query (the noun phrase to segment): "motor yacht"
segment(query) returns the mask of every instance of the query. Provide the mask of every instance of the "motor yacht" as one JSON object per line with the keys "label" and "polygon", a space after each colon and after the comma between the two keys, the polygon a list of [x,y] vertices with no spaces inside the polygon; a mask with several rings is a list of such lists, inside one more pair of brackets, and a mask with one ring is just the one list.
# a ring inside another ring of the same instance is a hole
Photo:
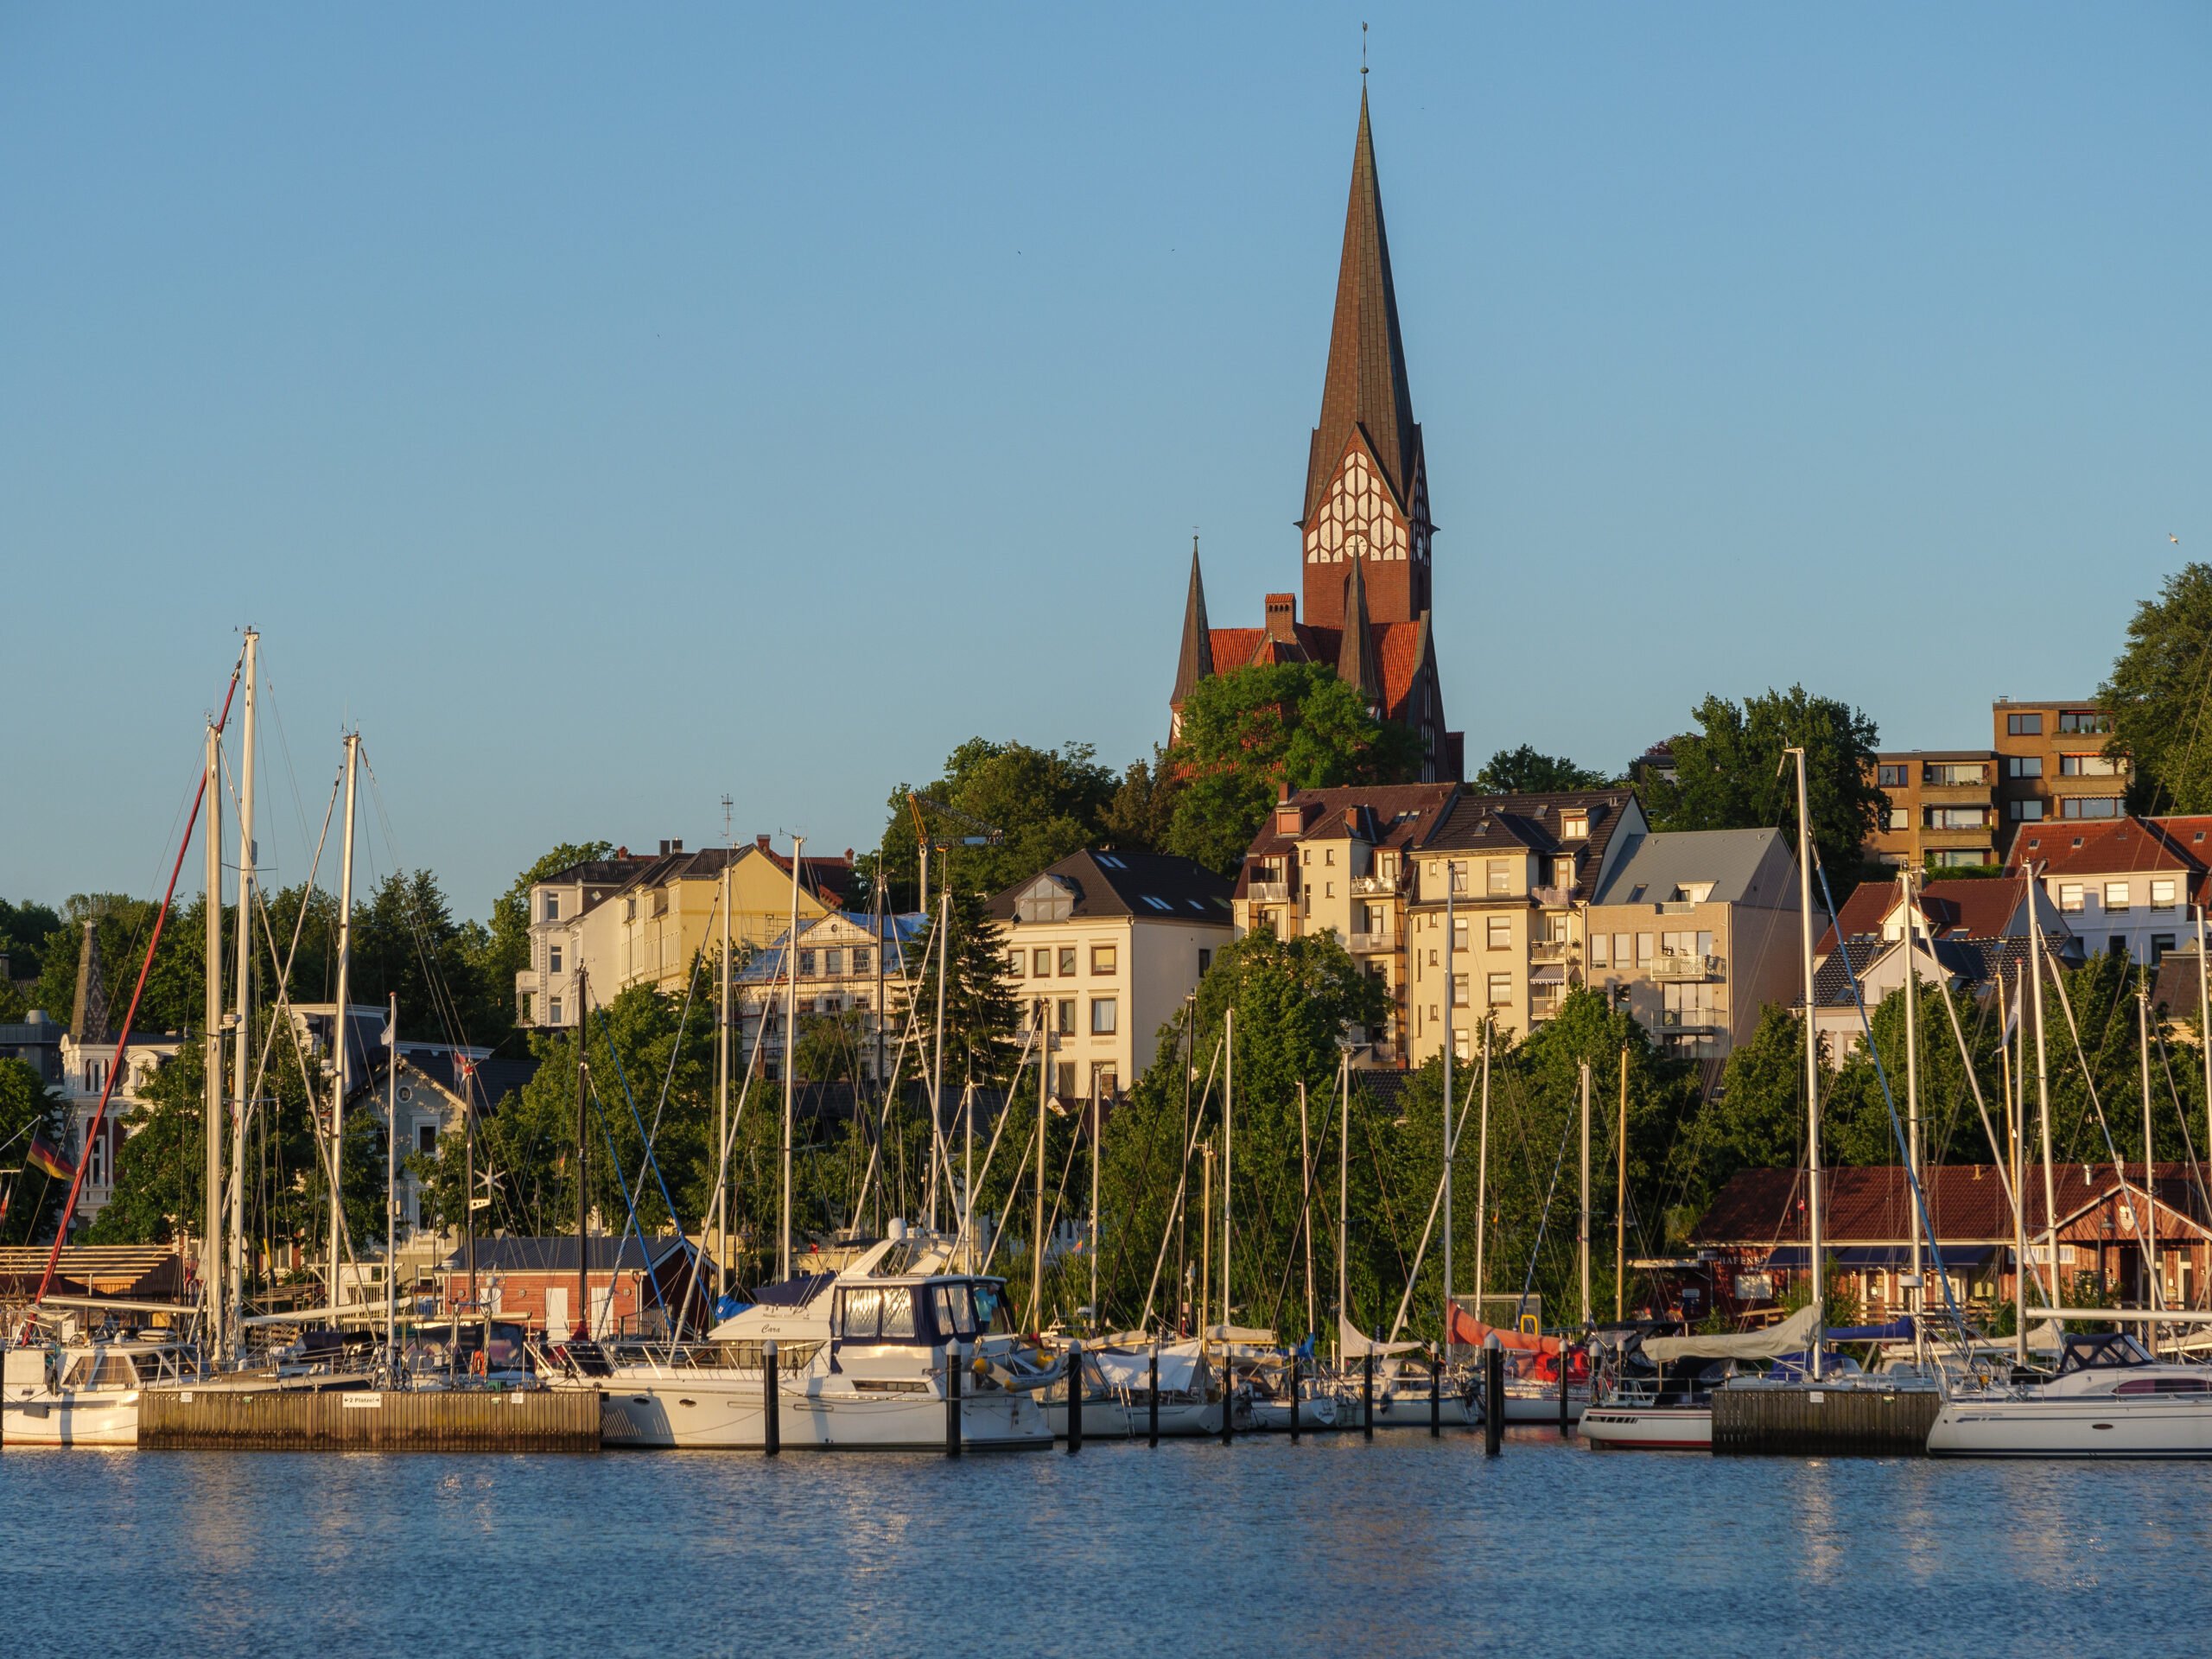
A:
{"label": "motor yacht", "polygon": [[188,1381],[200,1370],[197,1347],[168,1333],[105,1329],[88,1336],[79,1333],[75,1321],[65,1319],[57,1330],[28,1325],[7,1347],[0,1382],[5,1408],[0,1411],[0,1445],[130,1447],[137,1445],[142,1390]]}
{"label": "motor yacht", "polygon": [[2212,1367],[2157,1360],[2132,1334],[2066,1335],[2056,1373],[2044,1382],[1994,1382],[1981,1390],[1955,1391],[1941,1408],[1929,1434],[1927,1451],[1933,1456],[2094,1459],[2212,1457]]}

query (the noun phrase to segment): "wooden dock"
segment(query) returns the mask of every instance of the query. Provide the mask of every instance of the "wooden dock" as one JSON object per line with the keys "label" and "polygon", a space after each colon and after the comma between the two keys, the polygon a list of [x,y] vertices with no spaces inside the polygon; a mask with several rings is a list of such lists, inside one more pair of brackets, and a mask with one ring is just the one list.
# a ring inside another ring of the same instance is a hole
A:
{"label": "wooden dock", "polygon": [[152,1449],[296,1450],[568,1452],[597,1452],[601,1446],[601,1405],[596,1390],[553,1390],[319,1391],[182,1388],[145,1390],[140,1400],[139,1446]]}
{"label": "wooden dock", "polygon": [[1866,1386],[1837,1387],[1720,1387],[1713,1395],[1712,1448],[1716,1455],[1865,1456],[1924,1456],[1929,1434],[1942,1402],[1933,1389],[1905,1390]]}

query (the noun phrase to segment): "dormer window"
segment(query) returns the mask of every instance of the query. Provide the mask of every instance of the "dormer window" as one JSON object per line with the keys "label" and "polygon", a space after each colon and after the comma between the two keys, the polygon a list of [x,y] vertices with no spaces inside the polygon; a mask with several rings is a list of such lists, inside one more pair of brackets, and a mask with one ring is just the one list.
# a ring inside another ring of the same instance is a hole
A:
{"label": "dormer window", "polygon": [[1586,839],[1588,834],[1588,816],[1585,811],[1571,811],[1562,817],[1561,835],[1564,839]]}

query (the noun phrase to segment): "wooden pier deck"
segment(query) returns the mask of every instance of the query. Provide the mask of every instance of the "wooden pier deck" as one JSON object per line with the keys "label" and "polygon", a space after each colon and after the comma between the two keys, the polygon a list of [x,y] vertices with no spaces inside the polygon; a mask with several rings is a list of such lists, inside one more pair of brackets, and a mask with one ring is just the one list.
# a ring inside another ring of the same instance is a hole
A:
{"label": "wooden pier deck", "polygon": [[145,1390],[140,1400],[139,1446],[153,1449],[301,1450],[474,1452],[597,1452],[601,1446],[601,1406],[596,1390],[319,1391],[182,1388]]}
{"label": "wooden pier deck", "polygon": [[1715,1455],[1865,1456],[1923,1456],[1942,1398],[1934,1389],[1910,1390],[1864,1386],[1819,1388],[1788,1386],[1717,1389],[1713,1395],[1712,1448]]}

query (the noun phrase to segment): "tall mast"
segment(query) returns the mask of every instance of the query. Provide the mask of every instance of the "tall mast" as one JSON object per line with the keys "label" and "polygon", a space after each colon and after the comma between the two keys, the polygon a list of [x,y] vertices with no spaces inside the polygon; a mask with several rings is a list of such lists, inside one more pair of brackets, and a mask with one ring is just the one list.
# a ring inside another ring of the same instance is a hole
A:
{"label": "tall mast", "polygon": [[[2027,1266],[2023,1152],[2024,1135],[2025,1010],[2018,979],[2013,999],[2019,1022],[2005,1048],[2008,1069],[2006,1096],[2008,1146],[2005,1149],[2013,1201],[2013,1259],[2016,1362],[2024,1366],[2027,1359],[2026,1294]],[[1998,981],[2001,1039],[2005,1029],[2004,982],[2000,972]]]}
{"label": "tall mast", "polygon": [[1448,1350],[1452,1325],[1451,1311],[1453,1279],[1452,1179],[1454,1147],[1453,1115],[1454,1006],[1457,980],[1456,919],[1454,900],[1457,866],[1446,861],[1446,971],[1445,975],[1442,1076],[1442,1200],[1443,1216],[1442,1258],[1443,1277],[1442,1317],[1445,1342]]}
{"label": "tall mast", "polygon": [[1349,1049],[1340,1049],[1339,1196],[1337,1250],[1338,1284],[1337,1288],[1338,1329],[1332,1338],[1332,1349],[1340,1349],[1342,1332],[1348,1326],[1348,1156],[1349,1137]]}
{"label": "tall mast", "polygon": [[1478,1323],[1482,1319],[1486,1281],[1485,1245],[1487,1225],[1487,1166],[1492,1018],[1486,1007],[1481,1027],[1483,1042],[1478,1128],[1478,1205],[1475,1271],[1475,1317]]}
{"label": "tall mast", "polygon": [[1617,1325],[1624,1319],[1625,1263],[1625,1221],[1628,1199],[1627,1178],[1627,1119],[1629,1058],[1625,1044],[1621,1050],[1617,1137],[1616,1252],[1615,1319]]}
{"label": "tall mast", "polygon": [[2036,1065],[2040,1134],[2043,1145],[2043,1179],[2046,1203],[2044,1237],[2050,1307],[2060,1306],[2056,1236],[2056,1207],[2042,981],[2042,948],[2037,875],[2030,867],[2027,893],[2030,915],[2030,968],[2032,1006],[2035,1016]]}
{"label": "tall mast", "polygon": [[1225,1327],[1231,1322],[1231,1241],[1232,1237],[1230,1178],[1233,1163],[1234,1001],[1225,1010],[1224,1133],[1222,1177],[1223,1245],[1222,1324]]}
{"label": "tall mast", "polygon": [[397,1070],[398,1060],[396,994],[389,994],[385,1039],[387,1046],[387,1160],[385,1199],[386,1224],[385,1277],[386,1289],[386,1363],[397,1370],[396,1340],[397,1280],[396,1238],[397,1198]]}
{"label": "tall mast", "polygon": [[1916,1365],[1925,1365],[1924,1325],[1926,1302],[1923,1278],[1923,1243],[1919,1205],[1914,1195],[1921,1173],[1921,1128],[1917,1059],[1917,970],[1916,952],[1919,931],[1916,899],[1917,873],[1908,868],[1900,872],[1905,951],[1905,1041],[1907,1116],[1908,1198],[1912,1290],[1909,1303],[1913,1314]]}
{"label": "tall mast", "polygon": [[715,1306],[719,1308],[727,1289],[727,1210],[724,1206],[728,1128],[728,1091],[730,1074],[731,926],[730,915],[732,849],[726,845],[719,899],[721,919],[719,988],[720,1003],[717,1035],[717,1136],[718,1187],[714,1211],[721,1223],[715,1242]]}
{"label": "tall mast", "polygon": [[[2144,1224],[2143,1236],[2148,1291],[2145,1306],[2155,1310],[2163,1304],[2163,1277],[2158,1269],[2156,1214],[2155,1163],[2152,1134],[2152,1106],[2149,1064],[2147,987],[2138,985],[2139,1061],[2145,1140]],[[2152,1347],[2156,1348],[2156,1326],[2152,1326]]]}
{"label": "tall mast", "polygon": [[[1099,1214],[1101,1166],[1101,1131],[1103,1121],[1099,1079],[1094,1071],[1091,1091],[1091,1180],[1090,1230],[1091,1329],[1097,1329],[1099,1323]],[[972,1103],[969,1114],[972,1127]]]}
{"label": "tall mast", "polygon": [[[588,1008],[587,974],[582,962],[578,962],[576,990],[578,1045],[576,1065],[577,1240],[578,1250],[577,1287],[579,1322],[588,1320],[589,1291],[588,1250],[588,1231],[589,1205],[587,1179],[588,1144],[587,1108],[588,1071],[587,1044]],[[549,1328],[549,1341],[554,1336]]]}
{"label": "tall mast", "polygon": [[226,1286],[228,1300],[224,1337],[226,1351],[232,1337],[242,1332],[245,1248],[243,1229],[245,1121],[250,1105],[244,1094],[251,1085],[250,1052],[252,1017],[251,920],[256,861],[254,825],[257,684],[257,632],[249,628],[245,636],[245,697],[238,794],[240,828],[235,980],[235,1028],[233,1035],[233,1108],[231,1122],[230,1178],[238,1189],[228,1206]]}
{"label": "tall mast", "polygon": [[203,1323],[210,1358],[222,1357],[221,1325],[225,1306],[222,1264],[224,1151],[224,1086],[222,1040],[222,899],[223,895],[219,729],[210,722],[206,735],[204,830],[206,900],[202,1062],[205,1148],[204,1227],[199,1252],[205,1315]]}
{"label": "tall mast", "polygon": [[1812,883],[1812,861],[1805,753],[1801,747],[1785,751],[1795,757],[1801,898],[1801,939],[1808,1122],[1808,1258],[1815,1322],[1808,1348],[1812,1378],[1817,1382],[1822,1375],[1821,1344],[1825,1338],[1825,1279],[1820,1115],[1818,1043],[1815,1020]]}
{"label": "tall mast", "polygon": [[350,969],[357,772],[359,740],[357,732],[345,736],[344,812],[339,906],[340,909],[335,989],[336,1008],[333,1027],[337,1061],[331,1114],[330,1149],[331,1186],[329,1209],[328,1265],[326,1300],[334,1310],[340,1300],[339,1284],[344,1231],[342,1167],[344,1112],[351,1085]]}
{"label": "tall mast", "polygon": [[[2200,1003],[2199,1046],[2205,1075],[2208,1146],[2212,1146],[2212,983],[2208,983],[2206,970],[2206,929],[2203,906],[2194,906],[2198,949]],[[2205,1275],[2205,1285],[2212,1288],[2212,1272]]]}
{"label": "tall mast", "polygon": [[950,894],[949,882],[940,879],[939,917],[933,931],[938,959],[935,1002],[935,1024],[930,1097],[931,1141],[931,1162],[928,1225],[932,1233],[937,1230],[937,1197],[940,1169],[947,1166],[950,1159],[944,1147],[944,1131],[941,1111],[941,1098]]}
{"label": "tall mast", "polygon": [[1214,1147],[1210,1139],[1202,1145],[1201,1270],[1198,1280],[1198,1334],[1202,1343],[1206,1334],[1212,1288],[1211,1271],[1211,1262]]}
{"label": "tall mast", "polygon": [[1311,1156],[1307,1089],[1302,1077],[1299,1083],[1302,1185],[1305,1199],[1301,1221],[1304,1244],[1303,1261],[1308,1333],[1317,1330],[1313,1257],[1312,1203],[1313,1171]]}
{"label": "tall mast", "polygon": [[792,1206],[792,1152],[795,1076],[798,1045],[797,1018],[797,982],[799,895],[804,836],[794,836],[791,869],[791,918],[786,948],[786,1012],[783,1072],[784,1095],[781,1135],[781,1194],[779,1268],[779,1281],[790,1279]]}
{"label": "tall mast", "polygon": [[[1047,1019],[1049,1003],[1041,999],[1038,1001],[1039,1071],[1038,1103],[1037,1153],[1033,1197],[1032,1315],[1033,1329],[1041,1329],[1041,1287],[1045,1247],[1044,1230],[1045,1223],[1044,1194],[1046,1172],[1046,1128],[1052,1038]],[[932,1136],[935,1133],[934,1108],[932,1104]]]}
{"label": "tall mast", "polygon": [[1578,1234],[1580,1287],[1580,1326],[1586,1332],[1591,1327],[1592,1310],[1590,1239],[1591,1114],[1592,1067],[1584,1060],[1580,1068],[1581,1115],[1580,1179]]}

